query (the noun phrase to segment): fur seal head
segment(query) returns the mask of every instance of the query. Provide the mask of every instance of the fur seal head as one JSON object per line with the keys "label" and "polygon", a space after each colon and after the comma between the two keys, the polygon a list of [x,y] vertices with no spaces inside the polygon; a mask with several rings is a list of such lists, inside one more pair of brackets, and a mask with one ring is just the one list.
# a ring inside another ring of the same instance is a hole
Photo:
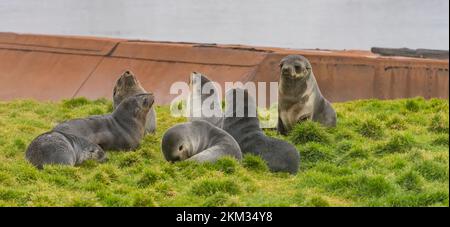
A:
{"label": "fur seal head", "polygon": [[285,78],[296,79],[307,79],[311,73],[311,71],[312,67],[310,63],[304,56],[298,55],[290,55],[285,57],[281,60],[279,65],[280,67],[281,76]]}
{"label": "fur seal head", "polygon": [[180,124],[174,126],[166,131],[162,139],[162,149],[164,156],[166,160],[171,162],[182,161],[187,159],[192,156],[193,150],[192,142],[190,140],[189,135],[193,132],[184,124]]}
{"label": "fur seal head", "polygon": [[122,74],[117,81],[113,90],[113,103],[115,109],[125,98],[126,98],[136,94],[142,93],[146,93],[146,92],[136,77],[132,72],[127,70],[123,73]]}
{"label": "fur seal head", "polygon": [[[142,93],[144,94],[139,94],[129,97],[125,99],[119,104],[117,108],[113,113],[113,115],[118,116],[116,115],[125,116],[125,115],[129,118],[131,116],[145,123],[147,113],[148,113],[154,102],[154,97],[152,93]],[[124,115],[125,112],[126,114]]]}
{"label": "fur seal head", "polygon": [[215,84],[215,82],[211,81],[208,77],[200,73],[194,72],[190,74],[189,82],[189,86],[190,92],[187,101],[187,108],[189,121],[200,120],[204,120],[216,126],[220,126],[222,121],[222,108],[220,98],[220,92],[218,88]]}
{"label": "fur seal head", "polygon": [[91,143],[83,143],[80,145],[82,150],[85,151],[82,155],[83,157],[80,158],[80,160],[90,160],[88,159],[96,160],[102,163],[108,161],[106,153],[99,145]]}

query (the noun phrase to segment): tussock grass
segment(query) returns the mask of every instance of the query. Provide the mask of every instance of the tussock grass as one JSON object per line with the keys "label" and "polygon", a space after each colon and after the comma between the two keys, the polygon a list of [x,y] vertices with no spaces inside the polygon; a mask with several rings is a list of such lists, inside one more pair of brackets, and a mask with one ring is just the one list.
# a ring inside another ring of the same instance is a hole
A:
{"label": "tussock grass", "polygon": [[158,127],[156,134],[146,136],[138,150],[130,152],[108,151],[109,161],[105,163],[89,161],[75,167],[61,166],[47,166],[40,172],[24,159],[24,151],[32,139],[65,120],[110,112],[112,108],[111,102],[103,99],[92,101],[81,97],[56,103],[21,100],[0,103],[0,206],[448,206],[449,174],[449,125],[448,121],[449,105],[448,100],[418,98],[392,101],[366,100],[334,104],[338,114],[337,128],[327,129],[314,122],[304,122],[297,125],[289,136],[282,136],[269,129],[265,130],[267,134],[290,142],[296,146],[301,155],[301,169],[297,175],[270,172],[265,162],[260,157],[245,155],[241,163],[232,158],[226,157],[213,164],[189,162],[167,163],[160,150],[160,141],[165,130],[177,123],[187,121],[180,117],[170,117],[169,107],[157,107]]}

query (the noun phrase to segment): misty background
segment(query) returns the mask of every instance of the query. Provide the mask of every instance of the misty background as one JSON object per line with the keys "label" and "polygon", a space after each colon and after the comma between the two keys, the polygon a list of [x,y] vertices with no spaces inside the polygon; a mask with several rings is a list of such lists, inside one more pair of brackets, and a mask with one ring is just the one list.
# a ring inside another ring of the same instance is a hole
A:
{"label": "misty background", "polygon": [[175,41],[266,46],[294,48],[346,49],[369,49],[374,46],[440,49],[449,50],[449,0],[290,0],[0,0],[0,32],[8,32],[116,37],[162,41]]}

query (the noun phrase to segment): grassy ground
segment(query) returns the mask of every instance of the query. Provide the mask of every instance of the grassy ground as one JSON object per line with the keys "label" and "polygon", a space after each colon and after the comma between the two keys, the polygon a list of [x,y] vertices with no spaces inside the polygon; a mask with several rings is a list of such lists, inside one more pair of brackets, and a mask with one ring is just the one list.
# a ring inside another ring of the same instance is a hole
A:
{"label": "grassy ground", "polygon": [[334,104],[338,114],[338,127],[334,129],[325,129],[311,122],[298,125],[289,137],[276,136],[275,131],[266,130],[267,134],[290,141],[296,145],[301,154],[301,171],[295,175],[269,173],[263,161],[255,156],[246,156],[241,163],[231,159],[223,159],[215,164],[201,164],[186,162],[171,164],[165,161],[160,150],[160,140],[165,130],[177,122],[184,122],[184,118],[171,118],[167,107],[158,107],[158,129],[156,135],[146,136],[140,148],[133,152],[109,152],[109,162],[102,164],[90,161],[76,167],[58,166],[48,166],[40,172],[29,164],[24,157],[25,149],[34,137],[50,129],[58,123],[68,119],[106,113],[111,110],[111,103],[104,100],[88,101],[82,98],[55,103],[28,101],[0,102],[0,206],[449,206],[449,104],[447,100],[433,100],[414,99],[391,101],[371,100]]}

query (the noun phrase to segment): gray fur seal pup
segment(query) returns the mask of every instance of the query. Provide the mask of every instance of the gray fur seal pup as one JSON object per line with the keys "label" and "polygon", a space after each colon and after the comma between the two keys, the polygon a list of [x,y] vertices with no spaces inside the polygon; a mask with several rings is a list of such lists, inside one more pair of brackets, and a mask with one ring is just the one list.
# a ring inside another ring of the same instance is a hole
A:
{"label": "gray fur seal pup", "polygon": [[36,167],[41,170],[45,164],[53,164],[70,165],[72,166],[80,164],[86,160],[96,160],[100,162],[106,161],[106,154],[103,149],[99,146],[90,142],[83,138],[76,136],[59,132],[52,131],[40,135],[31,142],[26,151],[26,159]]}
{"label": "gray fur seal pup", "polygon": [[[113,109],[116,109],[117,107],[124,99],[134,95],[148,93],[142,86],[133,73],[129,71],[125,71],[119,78],[116,82],[115,86],[113,90]],[[156,130],[156,113],[153,105],[146,117],[145,129],[145,133],[154,133]]]}
{"label": "gray fur seal pup", "polygon": [[189,121],[202,120],[208,121],[208,122],[217,127],[222,127],[223,116],[221,104],[217,87],[214,84],[207,76],[197,72],[193,72],[190,76],[189,86],[190,90],[187,102],[187,106],[188,116]]}
{"label": "gray fur seal pup", "polygon": [[261,157],[267,164],[271,171],[276,172],[287,172],[293,174],[297,173],[300,165],[300,155],[296,148],[291,144],[282,140],[266,136],[260,126],[259,120],[257,117],[256,103],[252,96],[249,95],[247,90],[239,88],[235,88],[226,92],[226,107],[223,125],[223,129],[231,135],[238,143],[243,153],[250,153]]}
{"label": "gray fur seal pup", "polygon": [[230,156],[240,160],[242,159],[242,154],[238,144],[228,133],[206,121],[200,120],[196,120],[196,121],[178,124],[168,129],[165,133],[162,139],[162,151],[166,160],[172,162],[187,160],[191,160],[201,162],[214,162],[224,156]]}
{"label": "gray fur seal pup", "polygon": [[278,113],[279,115],[277,129],[280,134],[286,135],[298,122],[309,119],[320,123],[325,126],[330,127],[336,126],[336,113],[329,101],[326,100],[321,93],[313,73],[311,64],[306,58],[300,55],[289,55],[281,60],[280,65],[281,76],[280,76],[278,100]]}
{"label": "gray fur seal pup", "polygon": [[97,144],[105,150],[134,150],[139,146],[144,134],[144,129],[146,120],[146,116],[153,104],[154,99],[152,94],[139,94],[127,98],[121,102],[113,112],[112,114],[92,116],[84,119],[76,119],[65,122],[58,125],[52,130],[66,134],[70,134],[84,138],[92,143]]}

